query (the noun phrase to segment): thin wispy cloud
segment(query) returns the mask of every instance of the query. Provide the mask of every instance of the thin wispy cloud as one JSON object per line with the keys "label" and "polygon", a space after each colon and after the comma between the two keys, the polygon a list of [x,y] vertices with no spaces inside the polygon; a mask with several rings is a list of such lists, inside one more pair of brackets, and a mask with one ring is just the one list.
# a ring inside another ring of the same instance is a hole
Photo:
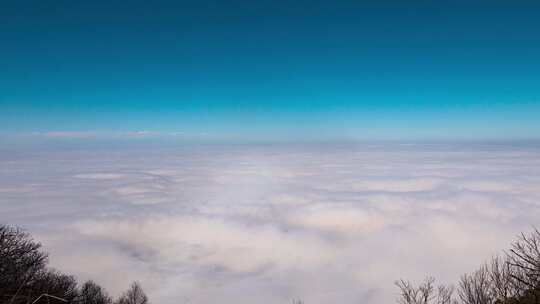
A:
{"label": "thin wispy cloud", "polygon": [[82,140],[110,140],[119,139],[123,140],[140,139],[182,139],[186,140],[203,139],[209,139],[210,134],[206,132],[195,132],[173,131],[161,131],[138,130],[134,131],[45,131],[23,132],[0,132],[0,139],[19,140],[23,139],[30,140],[42,139],[47,140],[67,140],[71,139]]}

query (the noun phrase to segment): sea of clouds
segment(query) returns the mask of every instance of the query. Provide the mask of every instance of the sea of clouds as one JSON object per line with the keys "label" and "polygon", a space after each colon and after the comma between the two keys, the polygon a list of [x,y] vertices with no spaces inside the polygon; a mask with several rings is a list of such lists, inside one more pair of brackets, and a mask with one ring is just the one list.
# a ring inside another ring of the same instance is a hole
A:
{"label": "sea of clouds", "polygon": [[84,279],[93,279],[117,296],[134,280],[140,281],[154,303],[166,304],[187,303],[248,303],[275,304],[300,299],[309,304],[330,303],[393,303],[398,293],[392,282],[400,278],[419,280],[431,274],[443,283],[455,283],[461,274],[472,270],[485,260],[505,249],[518,233],[528,231],[540,222],[540,146],[519,143],[489,144],[313,144],[235,145],[213,144],[116,148],[86,146],[72,149],[18,149],[0,150],[0,222],[22,226],[31,232],[49,252],[52,266]]}

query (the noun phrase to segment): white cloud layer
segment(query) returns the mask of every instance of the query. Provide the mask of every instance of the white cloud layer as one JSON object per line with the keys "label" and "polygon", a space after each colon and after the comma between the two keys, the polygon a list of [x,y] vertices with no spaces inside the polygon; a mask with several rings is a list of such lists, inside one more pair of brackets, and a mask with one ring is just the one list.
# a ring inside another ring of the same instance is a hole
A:
{"label": "white cloud layer", "polygon": [[0,221],[28,228],[50,252],[52,266],[86,279],[94,279],[116,295],[127,287],[131,280],[140,280],[154,303],[287,303],[294,298],[301,298],[307,303],[392,303],[397,294],[392,282],[399,278],[421,279],[426,275],[433,275],[447,282],[453,282],[464,272],[471,270],[484,260],[506,248],[517,233],[528,230],[540,220],[540,148],[530,145],[339,145],[260,145],[207,145],[128,150],[80,149],[40,152],[20,151],[1,154],[0,162]]}

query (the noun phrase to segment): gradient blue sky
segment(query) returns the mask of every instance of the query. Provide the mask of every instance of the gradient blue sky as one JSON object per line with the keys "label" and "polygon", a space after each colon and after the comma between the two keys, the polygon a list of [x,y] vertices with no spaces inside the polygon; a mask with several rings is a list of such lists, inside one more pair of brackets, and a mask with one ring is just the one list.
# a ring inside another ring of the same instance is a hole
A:
{"label": "gradient blue sky", "polygon": [[25,134],[35,132],[131,132],[144,130],[159,133],[180,133],[193,137],[201,135],[216,139],[309,139],[539,139],[540,130],[540,3],[536,1],[391,1],[195,1],[191,2],[173,1],[102,1],[1,1],[0,8],[0,130],[3,134]]}

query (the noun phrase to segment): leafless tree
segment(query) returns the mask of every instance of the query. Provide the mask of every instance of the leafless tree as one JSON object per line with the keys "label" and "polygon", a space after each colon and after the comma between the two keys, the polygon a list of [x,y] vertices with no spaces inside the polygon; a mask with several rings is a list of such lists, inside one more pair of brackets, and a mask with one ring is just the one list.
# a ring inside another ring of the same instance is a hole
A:
{"label": "leafless tree", "polygon": [[[47,254],[41,251],[41,244],[33,240],[29,234],[19,228],[0,224],[0,304],[16,304],[43,303],[43,301],[60,301],[70,304],[112,304],[112,300],[102,288],[92,281],[85,282],[79,289],[75,278],[47,267]],[[148,304],[148,299],[140,285],[136,282],[114,303],[119,304]]]}
{"label": "leafless tree", "polygon": [[494,304],[496,299],[493,293],[489,269],[487,265],[483,265],[477,270],[471,274],[464,274],[460,279],[458,291],[459,297],[464,304]]}
{"label": "leafless tree", "polygon": [[531,289],[537,289],[540,285],[540,232],[537,228],[530,235],[521,234],[517,241],[514,242],[510,250],[507,254],[508,258],[508,263],[518,271],[512,274],[513,278]]}
{"label": "leafless tree", "polygon": [[522,233],[512,245],[510,250],[507,252],[507,262],[510,268],[510,275],[514,288],[514,297],[528,303],[540,303],[540,230],[534,229],[529,235]]}
{"label": "leafless tree", "polygon": [[81,287],[79,293],[78,300],[77,298],[77,303],[84,304],[111,304],[112,300],[103,288],[94,282],[90,280],[85,282]]}
{"label": "leafless tree", "polygon": [[497,256],[492,258],[491,262],[488,266],[489,268],[489,276],[492,296],[496,298],[500,302],[506,303],[510,299],[516,296],[517,291],[519,290],[512,277],[514,271],[507,259]]}
{"label": "leafless tree", "polygon": [[398,303],[403,304],[415,304],[420,303],[419,296],[419,291],[410,281],[406,281],[402,279],[399,279],[401,280],[395,282],[396,286],[400,289],[400,296],[397,301]]}
{"label": "leafless tree", "polygon": [[[540,230],[534,229],[533,233],[520,235],[503,257],[496,256],[473,273],[463,275],[460,279],[457,291],[460,303],[467,304],[540,304]],[[424,304],[434,301],[439,304],[455,303],[451,296],[455,290],[451,287],[441,286],[434,291],[433,284],[434,280],[430,278],[417,288],[408,281],[401,280],[396,283],[401,292],[398,302],[402,304]]]}
{"label": "leafless tree", "polygon": [[149,304],[148,299],[142,288],[138,282],[133,282],[129,290],[124,293],[116,302],[116,304]]}
{"label": "leafless tree", "polygon": [[449,286],[442,285],[438,286],[437,291],[436,304],[451,304],[455,303],[455,300],[453,300],[454,286]]}
{"label": "leafless tree", "polygon": [[78,295],[77,281],[73,276],[64,274],[52,269],[47,269],[37,274],[35,279],[31,287],[31,289],[33,296],[37,296],[41,294],[46,294],[58,297],[64,299],[69,303],[73,302],[77,299]]}
{"label": "leafless tree", "polygon": [[0,302],[8,300],[13,303],[21,296],[23,291],[27,289],[33,283],[36,278],[37,274],[43,271],[47,262],[47,255],[40,251],[41,244],[33,240],[29,234],[18,228],[4,225],[0,225]]}
{"label": "leafless tree", "polygon": [[398,299],[398,303],[403,304],[449,304],[453,303],[452,296],[455,289],[451,286],[447,286],[441,285],[435,288],[435,279],[432,277],[428,277],[418,286],[414,286],[411,282],[403,280],[396,281],[396,284],[400,290],[400,296]]}

